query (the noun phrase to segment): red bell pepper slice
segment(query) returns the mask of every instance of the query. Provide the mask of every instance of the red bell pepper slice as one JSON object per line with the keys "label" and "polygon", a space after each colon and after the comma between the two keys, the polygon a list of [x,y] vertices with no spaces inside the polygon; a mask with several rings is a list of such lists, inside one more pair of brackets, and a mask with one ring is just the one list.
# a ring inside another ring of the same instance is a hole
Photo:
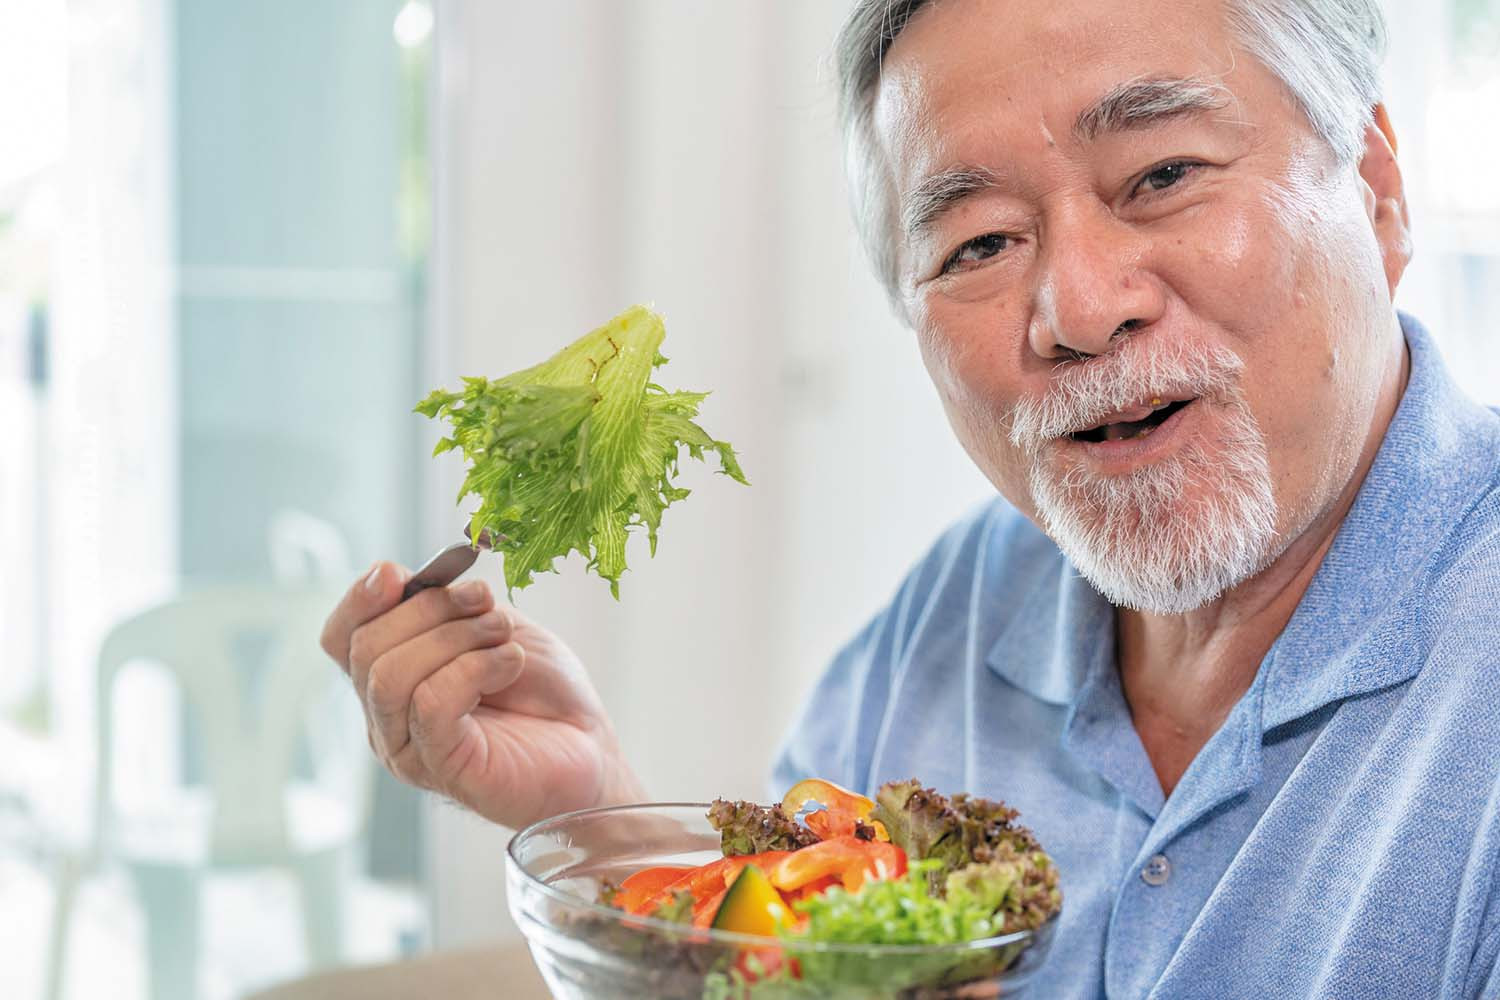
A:
{"label": "red bell pepper slice", "polygon": [[835,885],[841,885],[842,881],[840,875],[832,874],[811,881],[795,889],[782,891],[783,898],[789,904],[821,894]]}
{"label": "red bell pepper slice", "polygon": [[829,839],[794,852],[769,871],[772,884],[782,891],[796,890],[813,882],[835,876],[847,891],[854,892],[868,879],[893,879],[904,875],[907,869],[906,853],[893,844],[877,841],[866,841],[850,836]]}
{"label": "red bell pepper slice", "polygon": [[660,866],[640,870],[627,877],[621,884],[612,905],[628,912],[637,913],[643,903],[667,886],[679,880],[692,869],[681,866]]}
{"label": "red bell pepper slice", "polygon": [[722,894],[747,864],[755,864],[768,871],[794,852],[771,851],[758,854],[727,857],[684,872],[680,878],[663,886],[641,902],[640,908],[630,912],[650,914],[680,891],[689,891],[695,902],[695,914],[698,904],[711,897]]}
{"label": "red bell pepper slice", "polygon": [[861,817],[867,816],[874,807],[872,800],[826,780],[813,778],[799,782],[788,791],[782,802],[782,807],[789,816],[794,816],[809,802],[816,802],[831,810],[849,813]]}
{"label": "red bell pepper slice", "polygon": [[693,926],[701,928],[707,928],[711,926],[725,897],[729,890],[728,885],[714,895],[706,897],[694,904],[692,922]]}

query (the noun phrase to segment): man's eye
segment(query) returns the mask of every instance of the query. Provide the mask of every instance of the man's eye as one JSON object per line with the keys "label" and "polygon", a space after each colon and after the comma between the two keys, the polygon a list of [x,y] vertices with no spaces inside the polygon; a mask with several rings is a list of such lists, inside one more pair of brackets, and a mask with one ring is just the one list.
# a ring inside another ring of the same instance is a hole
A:
{"label": "man's eye", "polygon": [[1009,239],[1006,235],[998,233],[990,233],[970,240],[961,245],[944,263],[942,273],[950,273],[967,269],[1002,252],[1008,245]]}
{"label": "man's eye", "polygon": [[1137,192],[1154,193],[1175,186],[1190,173],[1197,168],[1198,164],[1187,162],[1172,162],[1153,169],[1144,176],[1137,187]]}

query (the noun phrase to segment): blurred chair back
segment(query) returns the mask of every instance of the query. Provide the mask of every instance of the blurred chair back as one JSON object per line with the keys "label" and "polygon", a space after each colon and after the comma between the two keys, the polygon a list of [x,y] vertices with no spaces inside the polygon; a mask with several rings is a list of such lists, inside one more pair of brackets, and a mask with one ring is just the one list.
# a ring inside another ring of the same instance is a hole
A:
{"label": "blurred chair back", "polygon": [[[138,614],[114,627],[103,642],[99,663],[97,728],[98,760],[91,859],[64,878],[59,890],[47,979],[49,1000],[60,998],[69,918],[76,883],[97,861],[120,861],[131,871],[145,919],[151,1000],[189,1000],[199,995],[200,876],[207,868],[272,865],[289,869],[298,882],[308,960],[313,969],[334,964],[343,957],[346,899],[361,857],[373,775],[360,710],[347,681],[319,649],[320,625],[339,594],[323,587],[246,584],[201,589]],[[194,759],[201,764],[203,783],[161,789],[161,800],[121,810],[115,800],[115,687],[121,671],[135,662],[148,662],[166,671],[180,692],[183,715],[193,719]],[[297,775],[303,761],[311,778]]]}
{"label": "blurred chair back", "polygon": [[[365,758],[356,714],[336,711],[337,699],[353,705],[353,692],[316,644],[322,620],[338,597],[322,588],[287,589],[261,585],[229,585],[197,591],[146,611],[114,627],[103,644],[99,667],[98,747],[100,756],[95,803],[95,848],[108,852],[112,847],[138,851],[144,845],[111,843],[118,835],[114,798],[112,691],[121,669],[135,661],[148,661],[167,671],[180,689],[184,711],[192,716],[208,798],[198,805],[207,824],[207,842],[191,848],[197,862],[224,865],[275,863],[355,836],[368,810],[368,767],[359,775],[350,757]],[[310,783],[295,778],[298,749],[310,746],[310,763],[325,780]],[[158,844],[188,862],[181,838]],[[340,750],[353,736],[361,745],[352,753]],[[337,763],[346,767],[328,780]]]}

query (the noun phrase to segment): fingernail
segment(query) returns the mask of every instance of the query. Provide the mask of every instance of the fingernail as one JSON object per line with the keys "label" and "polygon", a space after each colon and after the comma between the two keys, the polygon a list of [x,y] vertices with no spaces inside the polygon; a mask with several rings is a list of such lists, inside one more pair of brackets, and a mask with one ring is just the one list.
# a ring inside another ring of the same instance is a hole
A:
{"label": "fingernail", "polygon": [[454,600],[462,607],[469,609],[476,608],[483,604],[486,592],[485,584],[481,581],[475,580],[464,583],[453,591]]}
{"label": "fingernail", "polygon": [[364,581],[366,589],[371,592],[375,592],[380,589],[381,577],[383,564],[377,562],[372,569]]}

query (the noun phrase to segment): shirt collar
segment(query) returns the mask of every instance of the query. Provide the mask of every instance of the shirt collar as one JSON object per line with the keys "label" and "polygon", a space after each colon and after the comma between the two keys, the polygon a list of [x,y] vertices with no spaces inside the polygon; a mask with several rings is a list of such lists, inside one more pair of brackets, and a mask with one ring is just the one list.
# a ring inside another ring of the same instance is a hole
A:
{"label": "shirt collar", "polygon": [[[1091,672],[1114,663],[1113,607],[1053,548],[1055,558],[1039,566],[1033,576],[1034,582],[1020,602],[1011,606],[985,659],[991,670],[1039,700],[1057,705],[1069,705]],[[1005,581],[996,580],[996,589]]]}
{"label": "shirt collar", "polygon": [[[1497,425],[1494,415],[1466,398],[1449,377],[1429,333],[1417,321],[1402,313],[1400,319],[1411,357],[1408,384],[1382,444],[1351,509],[1295,613],[1264,662],[1263,730],[1306,715],[1332,702],[1404,681],[1421,669],[1419,655],[1400,655],[1402,644],[1414,644],[1418,637],[1398,627],[1373,646],[1361,641],[1388,622],[1382,613],[1410,587],[1424,564],[1477,499],[1489,477],[1475,475],[1474,470],[1495,465]],[[1043,569],[1018,603],[1012,604],[985,659],[990,669],[1037,699],[1057,705],[1072,704],[1093,670],[1113,666],[1113,608],[1060,556]],[[1382,654],[1366,663],[1358,651],[1378,648]]]}
{"label": "shirt collar", "polygon": [[1404,597],[1419,597],[1427,565],[1487,488],[1496,464],[1497,424],[1494,414],[1468,399],[1450,378],[1431,335],[1414,318],[1400,314],[1411,362],[1407,387],[1361,489],[1301,602],[1261,667],[1267,676],[1262,724],[1266,730],[1309,714],[1335,701],[1410,680],[1421,669],[1420,637],[1412,618],[1388,613]]}

